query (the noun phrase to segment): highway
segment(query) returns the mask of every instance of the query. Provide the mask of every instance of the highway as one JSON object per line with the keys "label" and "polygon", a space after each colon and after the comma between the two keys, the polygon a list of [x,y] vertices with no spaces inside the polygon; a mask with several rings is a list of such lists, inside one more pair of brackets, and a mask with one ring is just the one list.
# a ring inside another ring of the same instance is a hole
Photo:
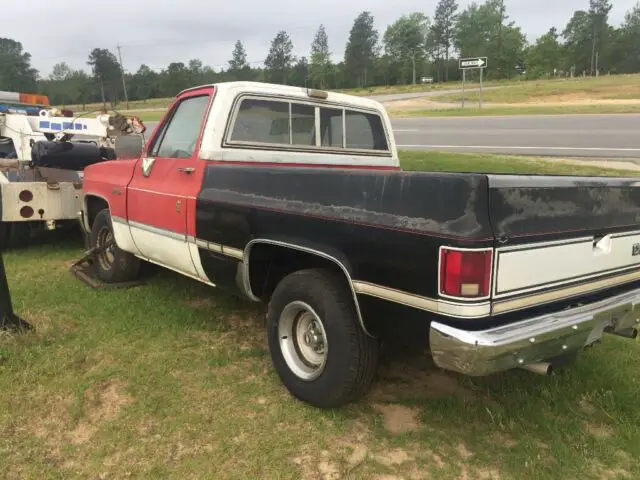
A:
{"label": "highway", "polygon": [[[414,149],[434,151],[446,151],[568,157],[582,157],[626,159],[640,159],[640,115],[575,115],[476,117],[420,117],[391,120],[398,149]],[[146,122],[149,134],[158,122]]]}
{"label": "highway", "polygon": [[518,116],[449,118],[443,117],[420,117],[391,120],[398,148],[440,151],[473,152],[568,157],[587,157],[640,159],[640,115],[580,115]]}

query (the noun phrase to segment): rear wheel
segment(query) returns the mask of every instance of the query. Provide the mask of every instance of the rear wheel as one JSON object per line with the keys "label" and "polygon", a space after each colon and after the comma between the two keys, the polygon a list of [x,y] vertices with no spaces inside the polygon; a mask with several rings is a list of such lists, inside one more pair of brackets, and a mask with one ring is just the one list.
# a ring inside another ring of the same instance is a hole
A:
{"label": "rear wheel", "polygon": [[140,267],[140,260],[133,255],[118,248],[115,243],[112,223],[108,208],[104,209],[97,214],[92,226],[90,236],[90,244],[91,248],[99,247],[102,250],[96,255],[94,266],[97,276],[103,281],[107,283],[117,283],[131,281],[136,279],[138,275]]}
{"label": "rear wheel", "polygon": [[320,408],[335,408],[357,400],[366,393],[375,373],[378,357],[378,342],[364,332],[357,317],[353,300],[341,277],[331,271],[314,269],[295,272],[284,278],[276,288],[270,301],[267,318],[268,341],[274,367],[284,385],[296,398]]}

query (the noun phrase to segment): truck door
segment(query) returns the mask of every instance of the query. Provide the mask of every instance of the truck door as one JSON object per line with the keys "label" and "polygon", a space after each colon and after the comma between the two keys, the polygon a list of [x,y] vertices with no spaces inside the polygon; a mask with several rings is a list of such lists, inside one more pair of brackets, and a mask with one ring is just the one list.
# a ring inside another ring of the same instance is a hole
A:
{"label": "truck door", "polygon": [[204,163],[198,160],[200,139],[209,105],[213,94],[213,88],[208,87],[192,91],[182,96],[175,102],[163,121],[155,130],[155,134],[137,164],[136,169],[127,190],[127,210],[130,230],[134,241],[141,254],[151,261],[193,277],[207,280],[198,261],[194,262],[191,250],[198,251],[194,243],[187,240],[195,235],[195,200],[201,185],[204,171]]}

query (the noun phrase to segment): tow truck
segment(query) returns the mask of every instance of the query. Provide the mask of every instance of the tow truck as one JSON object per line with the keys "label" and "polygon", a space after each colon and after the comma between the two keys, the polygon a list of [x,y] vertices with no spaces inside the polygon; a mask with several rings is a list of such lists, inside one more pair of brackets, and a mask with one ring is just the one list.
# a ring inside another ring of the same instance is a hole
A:
{"label": "tow truck", "polygon": [[83,206],[82,184],[84,167],[106,160],[115,160],[118,156],[116,151],[118,139],[124,135],[143,134],[146,126],[136,117],[126,117],[117,113],[97,112],[91,119],[86,114],[75,116],[73,111],[51,107],[48,96],[4,91],[0,92],[0,248],[26,244],[35,230],[53,230],[60,227],[77,226],[77,213]]}

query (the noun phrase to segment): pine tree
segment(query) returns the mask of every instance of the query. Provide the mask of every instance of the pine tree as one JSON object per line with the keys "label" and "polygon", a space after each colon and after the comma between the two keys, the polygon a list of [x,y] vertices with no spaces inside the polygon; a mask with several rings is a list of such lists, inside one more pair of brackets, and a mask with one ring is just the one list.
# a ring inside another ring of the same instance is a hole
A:
{"label": "pine tree", "polygon": [[364,11],[356,17],[349,36],[345,51],[345,67],[347,75],[350,77],[352,85],[356,85],[362,87],[368,85],[368,74],[373,67],[378,53],[378,32],[374,26],[374,18],[368,11]]}
{"label": "pine tree", "polygon": [[270,80],[275,83],[280,83],[284,84],[287,82],[288,72],[295,60],[293,53],[293,44],[289,36],[286,31],[280,31],[272,41],[268,55],[264,62],[265,66],[269,73]]}
{"label": "pine tree", "polygon": [[309,67],[311,79],[314,85],[316,85],[323,89],[326,88],[326,83],[328,72],[330,65],[330,55],[328,43],[328,39],[324,25],[320,25],[311,46],[311,54]]}

